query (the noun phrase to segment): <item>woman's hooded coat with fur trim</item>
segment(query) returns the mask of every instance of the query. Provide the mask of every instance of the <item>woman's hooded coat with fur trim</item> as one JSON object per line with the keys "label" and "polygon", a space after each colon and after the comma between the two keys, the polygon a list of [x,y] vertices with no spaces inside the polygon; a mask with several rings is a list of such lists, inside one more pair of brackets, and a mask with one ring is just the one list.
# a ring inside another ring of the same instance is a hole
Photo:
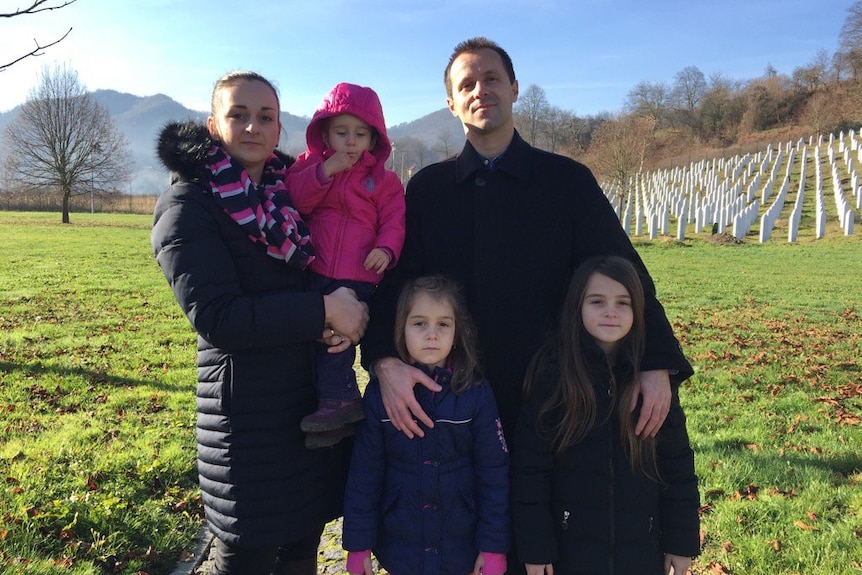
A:
{"label": "woman's hooded coat with fur trim", "polygon": [[[161,133],[158,145],[159,158],[173,174],[173,183],[157,202],[151,239],[155,256],[179,303],[198,335],[197,436],[199,477],[207,521],[214,534],[230,544],[261,547],[291,542],[340,514],[350,441],[330,449],[306,450],[299,420],[316,409],[311,342],[321,335],[325,321],[322,295],[308,290],[304,273],[266,254],[264,245],[252,242],[236,222],[220,208],[210,192],[204,164],[211,140],[205,127],[199,124],[169,124]],[[281,157],[289,165],[292,159]]]}

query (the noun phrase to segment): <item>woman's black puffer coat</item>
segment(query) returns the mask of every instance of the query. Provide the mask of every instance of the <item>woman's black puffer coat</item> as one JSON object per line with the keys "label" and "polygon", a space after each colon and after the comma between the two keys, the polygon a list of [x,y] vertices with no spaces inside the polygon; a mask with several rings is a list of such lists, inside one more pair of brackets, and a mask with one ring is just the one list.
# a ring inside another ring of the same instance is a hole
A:
{"label": "woman's black puffer coat", "polygon": [[208,525],[215,535],[229,544],[247,547],[273,546],[294,541],[341,513],[350,442],[342,442],[332,449],[306,450],[298,422],[316,409],[311,342],[324,330],[324,305],[320,293],[308,291],[304,273],[266,254],[264,245],[253,243],[242,229],[216,204],[201,173],[206,150],[212,144],[205,127],[194,123],[166,125],[159,138],[159,158],[172,173],[174,183],[157,201],[151,238],[155,256],[179,303],[198,335],[197,436],[199,478]]}

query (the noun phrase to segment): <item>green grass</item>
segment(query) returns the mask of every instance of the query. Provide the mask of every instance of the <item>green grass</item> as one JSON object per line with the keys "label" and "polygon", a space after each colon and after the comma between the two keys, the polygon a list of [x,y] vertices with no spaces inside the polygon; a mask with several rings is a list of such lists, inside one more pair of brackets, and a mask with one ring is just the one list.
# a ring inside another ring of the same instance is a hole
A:
{"label": "green grass", "polygon": [[[195,339],[149,251],[149,216],[74,214],[72,225],[60,226],[58,214],[0,213],[0,572],[33,574],[168,573],[184,549],[190,548],[202,521],[196,481],[194,431]],[[701,482],[703,554],[694,564],[694,574],[845,575],[862,573],[862,397],[860,281],[862,274],[862,237],[831,237],[788,244],[778,236],[766,244],[720,245],[699,236],[682,242],[662,240],[635,243],[656,281],[659,295],[697,372],[681,389]]]}
{"label": "green grass", "polygon": [[200,525],[200,506],[194,467],[194,335],[175,303],[148,249],[149,217],[78,216],[74,225],[59,226],[57,214],[0,214],[0,470],[0,571],[28,573],[167,573],[183,549],[189,548]]}
{"label": "green grass", "polygon": [[655,279],[662,300],[697,374],[681,389],[701,485],[704,553],[696,563],[695,573],[774,574],[862,574],[862,443],[862,368],[858,359],[862,344],[862,320],[860,316],[861,243],[858,236],[792,244],[773,242],[765,244],[715,245],[702,241],[640,243],[637,247]]}

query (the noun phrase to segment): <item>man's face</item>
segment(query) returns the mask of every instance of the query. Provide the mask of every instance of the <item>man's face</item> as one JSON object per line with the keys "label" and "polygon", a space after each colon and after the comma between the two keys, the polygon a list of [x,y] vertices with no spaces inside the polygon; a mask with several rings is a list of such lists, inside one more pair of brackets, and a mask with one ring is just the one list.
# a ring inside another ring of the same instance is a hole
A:
{"label": "man's face", "polygon": [[518,95],[518,82],[511,83],[500,56],[493,49],[483,48],[473,52],[464,52],[453,61],[449,74],[452,87],[452,96],[446,99],[449,109],[459,118],[468,134],[473,133],[484,135],[492,133],[502,128],[507,131],[513,129],[512,109]]}

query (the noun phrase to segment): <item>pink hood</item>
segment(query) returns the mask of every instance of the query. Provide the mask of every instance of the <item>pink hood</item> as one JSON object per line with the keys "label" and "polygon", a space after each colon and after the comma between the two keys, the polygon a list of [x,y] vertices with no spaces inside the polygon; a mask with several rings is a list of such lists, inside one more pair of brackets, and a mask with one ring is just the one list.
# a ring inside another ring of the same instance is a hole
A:
{"label": "pink hood", "polygon": [[370,169],[372,177],[379,182],[381,180],[385,164],[391,153],[391,143],[388,137],[381,103],[375,91],[370,88],[347,83],[339,83],[321,101],[307,128],[306,135],[308,151],[300,157],[314,154],[323,156],[326,148],[321,131],[325,120],[331,117],[346,113],[357,117],[371,126],[377,131],[377,141],[370,154],[376,159],[376,165]]}

